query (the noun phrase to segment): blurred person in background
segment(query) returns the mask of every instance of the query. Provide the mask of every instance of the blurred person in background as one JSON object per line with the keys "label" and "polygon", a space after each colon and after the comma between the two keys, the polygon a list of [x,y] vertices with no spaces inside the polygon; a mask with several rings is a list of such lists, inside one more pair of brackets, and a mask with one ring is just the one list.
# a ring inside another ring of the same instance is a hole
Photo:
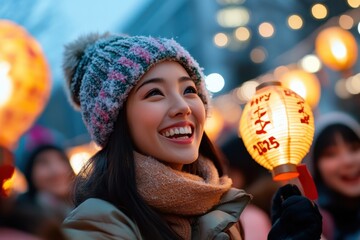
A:
{"label": "blurred person in background", "polygon": [[12,188],[11,181],[15,173],[14,158],[13,153],[0,145],[0,192],[0,240],[59,240],[66,240],[65,236],[62,231],[59,222],[52,217],[48,215],[47,210],[36,205],[25,202],[16,201],[16,195]]}
{"label": "blurred person in background", "polygon": [[310,167],[319,195],[318,202],[323,218],[323,234],[329,240],[335,239],[338,240],[360,240],[360,126],[358,122],[348,114],[337,112],[333,112],[320,116],[316,121],[315,129],[316,130],[311,150],[306,160]]}
{"label": "blurred person in background", "polygon": [[219,146],[224,159],[226,171],[233,182],[233,186],[244,190],[254,196],[251,202],[246,208],[240,217],[241,222],[242,222],[245,234],[247,240],[251,240],[266,239],[271,227],[271,204],[273,196],[280,186],[280,185],[272,180],[271,173],[252,159],[251,155],[248,152],[241,138],[235,133],[230,133],[224,141]]}
{"label": "blurred person in background", "polygon": [[227,172],[232,178],[234,186],[240,186],[255,197],[252,201],[252,203],[260,208],[270,216],[271,214],[271,201],[273,196],[276,191],[282,184],[278,182],[273,181],[271,173],[265,168],[258,164],[251,156],[247,150],[241,138],[235,133],[229,134],[228,138],[220,145],[221,151],[224,155],[226,161]]}
{"label": "blurred person in background", "polygon": [[58,221],[48,214],[48,212],[43,208],[37,205],[31,205],[27,203],[17,201],[10,196],[9,198],[0,197],[0,240],[67,240]]}
{"label": "blurred person in background", "polygon": [[68,213],[72,210],[73,206],[71,203],[71,193],[75,174],[71,166],[67,155],[64,148],[63,137],[56,131],[35,124],[20,140],[18,147],[15,152],[16,158],[16,164],[26,177],[27,183],[27,191],[19,195],[17,201],[37,205],[44,208],[61,223]]}

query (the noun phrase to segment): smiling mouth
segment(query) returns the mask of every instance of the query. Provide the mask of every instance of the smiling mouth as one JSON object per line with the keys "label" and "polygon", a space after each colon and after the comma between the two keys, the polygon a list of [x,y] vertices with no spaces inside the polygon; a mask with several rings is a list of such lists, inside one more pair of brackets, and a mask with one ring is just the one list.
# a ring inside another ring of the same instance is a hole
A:
{"label": "smiling mouth", "polygon": [[343,176],[341,176],[341,179],[346,182],[351,182],[356,181],[360,179],[360,171],[356,172],[352,174],[350,174]]}
{"label": "smiling mouth", "polygon": [[176,127],[167,129],[161,132],[161,135],[167,138],[174,139],[187,139],[192,137],[193,133],[193,129],[189,126],[186,126],[182,127]]}

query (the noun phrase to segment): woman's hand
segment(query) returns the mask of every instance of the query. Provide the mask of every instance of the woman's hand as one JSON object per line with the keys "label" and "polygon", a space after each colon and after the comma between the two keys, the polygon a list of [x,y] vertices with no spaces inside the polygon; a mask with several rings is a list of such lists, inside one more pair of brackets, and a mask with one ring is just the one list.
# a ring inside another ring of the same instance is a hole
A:
{"label": "woman's hand", "polygon": [[318,209],[317,205],[304,196],[302,196],[300,191],[296,185],[287,184],[279,189],[274,196],[272,204],[272,211],[271,215],[272,223],[273,224],[268,236],[268,240],[280,240],[284,239],[299,240],[317,240],[321,238],[322,228],[322,217]]}

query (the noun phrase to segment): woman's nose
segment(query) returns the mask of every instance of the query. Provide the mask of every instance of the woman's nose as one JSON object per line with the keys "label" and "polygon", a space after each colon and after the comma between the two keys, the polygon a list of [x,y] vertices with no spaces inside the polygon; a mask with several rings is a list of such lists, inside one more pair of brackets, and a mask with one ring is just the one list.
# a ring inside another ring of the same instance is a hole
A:
{"label": "woman's nose", "polygon": [[351,164],[356,162],[357,154],[353,152],[349,151],[346,151],[342,153],[341,158],[343,162],[344,163]]}
{"label": "woman's nose", "polygon": [[172,101],[170,112],[169,110],[171,117],[179,116],[183,116],[188,115],[191,113],[191,109],[189,103],[181,96],[176,96]]}

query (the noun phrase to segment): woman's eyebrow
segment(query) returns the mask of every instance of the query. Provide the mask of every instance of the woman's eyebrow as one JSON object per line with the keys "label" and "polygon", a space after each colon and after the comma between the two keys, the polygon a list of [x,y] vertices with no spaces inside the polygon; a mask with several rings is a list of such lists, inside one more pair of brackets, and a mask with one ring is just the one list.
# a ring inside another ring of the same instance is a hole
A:
{"label": "woman's eyebrow", "polygon": [[193,79],[188,76],[182,76],[184,77],[180,77],[179,80],[180,82],[189,81],[193,81]]}
{"label": "woman's eyebrow", "polygon": [[[154,83],[161,83],[165,82],[165,79],[161,78],[151,78],[146,80],[138,86],[135,90],[136,93],[141,87],[142,87],[147,84]],[[193,81],[194,80],[187,76],[183,76],[178,79],[179,82]]]}
{"label": "woman's eyebrow", "polygon": [[136,92],[142,87],[147,84],[154,83],[160,83],[166,81],[162,78],[150,78],[152,79],[148,79],[146,80],[137,87],[135,91]]}

